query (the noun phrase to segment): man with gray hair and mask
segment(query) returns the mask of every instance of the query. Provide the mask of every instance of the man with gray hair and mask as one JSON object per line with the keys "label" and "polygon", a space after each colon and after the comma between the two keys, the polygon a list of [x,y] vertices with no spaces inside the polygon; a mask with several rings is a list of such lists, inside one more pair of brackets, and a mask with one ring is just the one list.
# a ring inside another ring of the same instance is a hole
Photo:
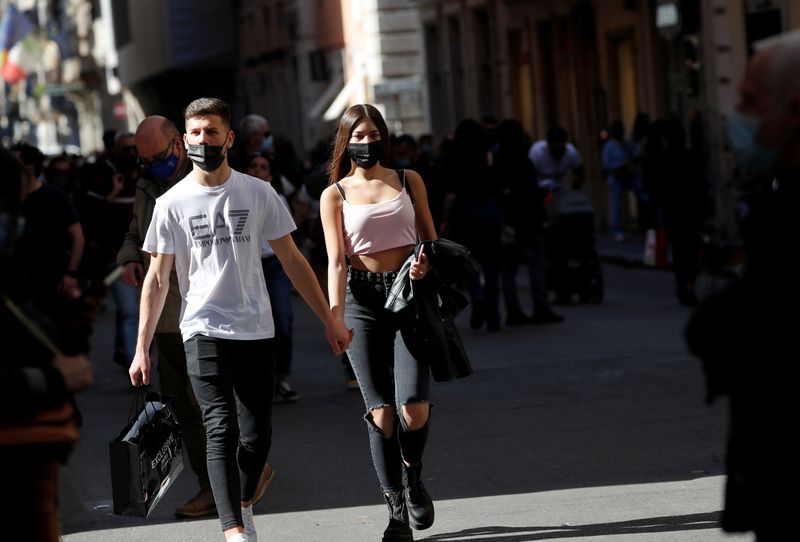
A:
{"label": "man with gray hair and mask", "polygon": [[231,155],[229,162],[234,168],[240,171],[246,171],[246,163],[252,155],[262,152],[272,152],[272,136],[269,123],[265,117],[257,114],[248,114],[239,121],[236,142],[231,150]]}
{"label": "man with gray hair and mask", "polygon": [[728,532],[754,531],[757,542],[786,540],[792,537],[796,498],[783,496],[786,489],[795,488],[797,452],[792,442],[797,413],[796,368],[797,363],[796,318],[783,316],[795,313],[800,303],[800,287],[794,257],[798,228],[796,214],[800,204],[800,30],[757,42],[739,87],[740,100],[728,123],[729,138],[748,190],[741,197],[740,233],[747,256],[743,278],[727,289],[704,300],[692,316],[685,332],[689,348],[704,364],[708,401],[727,394],[730,414],[725,503],[721,527]]}

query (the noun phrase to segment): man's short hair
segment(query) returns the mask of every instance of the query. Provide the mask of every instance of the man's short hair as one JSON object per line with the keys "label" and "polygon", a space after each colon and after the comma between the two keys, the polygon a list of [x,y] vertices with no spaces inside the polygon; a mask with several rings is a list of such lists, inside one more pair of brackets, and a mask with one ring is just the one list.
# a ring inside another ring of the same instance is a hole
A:
{"label": "man's short hair", "polygon": [[34,176],[38,177],[42,173],[45,156],[39,148],[26,142],[18,142],[11,147],[11,150],[17,153],[21,162],[26,166],[30,166],[33,168]]}
{"label": "man's short hair", "polygon": [[251,135],[263,133],[269,126],[267,119],[261,115],[255,114],[250,114],[241,119],[238,128],[240,137],[246,137]]}
{"label": "man's short hair", "polygon": [[222,100],[215,98],[204,97],[195,100],[188,105],[184,112],[184,119],[188,121],[193,118],[215,116],[220,117],[225,125],[230,129],[231,116],[229,106]]}
{"label": "man's short hair", "polygon": [[411,148],[416,148],[417,144],[416,140],[409,134],[402,134],[396,137],[394,144],[403,144],[407,145]]}
{"label": "man's short hair", "polygon": [[114,139],[114,146],[115,148],[119,144],[122,139],[130,138],[134,138],[135,136],[133,133],[129,132],[125,131],[127,132],[120,132],[115,134]]}

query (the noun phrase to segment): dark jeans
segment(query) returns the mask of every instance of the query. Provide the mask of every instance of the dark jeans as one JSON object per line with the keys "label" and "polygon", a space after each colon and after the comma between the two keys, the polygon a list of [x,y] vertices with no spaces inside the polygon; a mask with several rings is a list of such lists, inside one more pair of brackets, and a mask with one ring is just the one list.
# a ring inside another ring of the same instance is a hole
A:
{"label": "dark jeans", "polygon": [[[135,352],[138,332],[139,314],[139,306],[138,287],[126,284],[119,278],[109,285],[109,292],[114,301],[115,307],[115,347],[116,351],[124,353],[126,365],[131,365]],[[115,266],[110,266],[109,273]]]}
{"label": "dark jeans", "polygon": [[275,328],[275,347],[276,373],[279,378],[285,378],[290,375],[293,349],[293,315],[291,283],[277,257],[274,256],[262,259],[262,267],[270,300]]}
{"label": "dark jeans", "polygon": [[[355,329],[347,353],[359,384],[367,411],[364,417],[367,422],[372,459],[383,492],[402,491],[402,461],[414,464],[421,460],[427,438],[428,426],[412,431],[408,429],[401,411],[402,404],[429,401],[430,377],[428,363],[414,358],[406,347],[403,336],[410,332],[404,324],[402,317],[383,308],[395,273],[370,273],[351,269],[348,273],[345,307],[346,326]],[[395,410],[395,434],[387,436],[374,424],[372,410],[390,405]]]}
{"label": "dark jeans", "polygon": [[206,453],[206,434],[201,414],[187,371],[186,355],[182,338],[180,333],[155,333],[155,340],[157,351],[157,365],[160,389],[163,395],[174,397],[172,405],[180,426],[182,438],[187,451],[189,461],[192,471],[196,474],[201,487],[209,484]]}
{"label": "dark jeans", "polygon": [[470,276],[467,281],[467,285],[473,310],[484,309],[487,324],[491,328],[499,327],[501,319],[499,309],[501,265],[499,261],[500,256],[499,251],[496,256],[484,259],[476,255],[476,259],[481,267],[481,272]]}
{"label": "dark jeans", "polygon": [[504,247],[506,251],[503,259],[502,278],[502,286],[507,314],[515,309],[520,310],[520,304],[516,280],[520,257],[526,261],[533,308],[534,313],[540,311],[547,311],[549,308],[548,293],[545,282],[546,263],[544,242],[543,235],[525,241]]}
{"label": "dark jeans", "polygon": [[274,387],[274,340],[229,340],[196,335],[185,342],[188,373],[202,414],[207,436],[207,462],[210,481],[223,530],[242,525],[240,501],[248,501],[253,497],[261,473],[266,463],[271,444],[272,391]]}

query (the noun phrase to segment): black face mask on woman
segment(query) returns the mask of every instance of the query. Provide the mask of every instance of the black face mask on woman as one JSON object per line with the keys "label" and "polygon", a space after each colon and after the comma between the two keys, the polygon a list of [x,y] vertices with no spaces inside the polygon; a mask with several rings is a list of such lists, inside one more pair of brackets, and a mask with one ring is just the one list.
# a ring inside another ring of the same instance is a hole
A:
{"label": "black face mask on woman", "polygon": [[357,166],[366,169],[371,168],[377,164],[384,152],[384,143],[382,139],[368,143],[349,143],[348,148],[348,152],[350,157]]}
{"label": "black face mask on woman", "polygon": [[220,167],[226,156],[223,152],[225,145],[214,146],[210,145],[188,144],[187,155],[191,161],[206,172],[211,172],[216,170]]}

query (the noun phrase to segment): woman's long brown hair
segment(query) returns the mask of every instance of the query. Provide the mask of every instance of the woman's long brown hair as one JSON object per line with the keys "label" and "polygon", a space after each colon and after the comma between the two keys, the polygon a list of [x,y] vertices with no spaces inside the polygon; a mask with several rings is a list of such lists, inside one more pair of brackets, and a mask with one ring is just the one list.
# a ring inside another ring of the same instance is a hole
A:
{"label": "woman's long brown hair", "polygon": [[384,154],[380,160],[382,164],[388,163],[390,147],[388,128],[379,110],[370,104],[358,104],[350,107],[343,115],[340,121],[334,141],[329,180],[330,185],[351,174],[355,170],[355,166],[348,154],[348,145],[353,131],[364,119],[368,118],[374,122],[384,143]]}

